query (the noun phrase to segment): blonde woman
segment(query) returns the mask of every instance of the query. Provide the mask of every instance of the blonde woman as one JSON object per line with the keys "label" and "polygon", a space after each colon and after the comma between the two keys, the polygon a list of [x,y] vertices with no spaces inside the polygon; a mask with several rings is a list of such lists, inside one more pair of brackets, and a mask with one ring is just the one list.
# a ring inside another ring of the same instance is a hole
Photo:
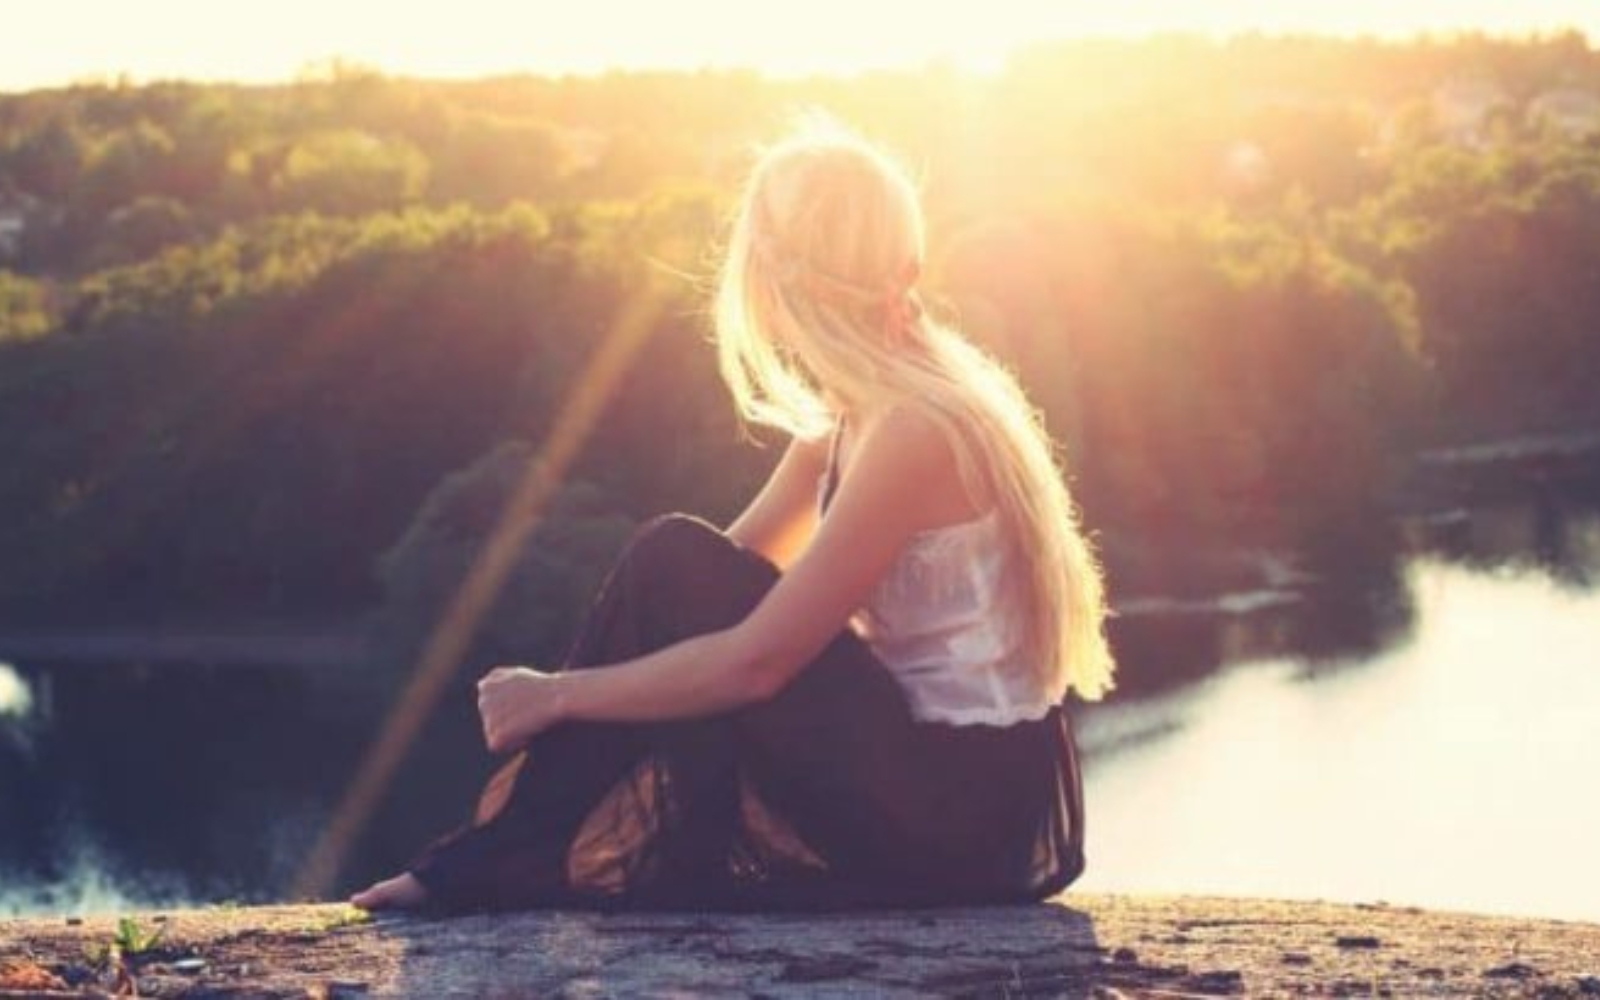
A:
{"label": "blonde woman", "polygon": [[555,672],[501,665],[479,680],[479,708],[490,752],[515,752],[486,787],[471,822],[435,840],[401,874],[350,897],[366,909],[428,905],[448,910],[538,907],[836,907],[1018,901],[1042,898],[1066,887],[1084,868],[1080,775],[1065,698],[1097,699],[1112,686],[1113,665],[1102,635],[1102,582],[1040,420],[1010,375],[956,332],[921,312],[916,287],[925,239],[915,185],[883,151],[837,126],[813,123],[766,150],[747,181],[720,271],[714,318],[722,373],[744,418],[782,430],[791,441],[764,488],[725,531],[687,515],[662,516],[641,528],[610,573],[565,664]]}

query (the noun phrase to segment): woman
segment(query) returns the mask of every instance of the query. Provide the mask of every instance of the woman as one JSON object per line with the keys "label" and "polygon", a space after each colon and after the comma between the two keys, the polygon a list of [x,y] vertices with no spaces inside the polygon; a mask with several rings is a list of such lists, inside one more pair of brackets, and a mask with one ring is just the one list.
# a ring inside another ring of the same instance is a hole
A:
{"label": "woman", "polygon": [[350,897],[361,907],[828,907],[1010,901],[1043,898],[1067,886],[1083,869],[1080,780],[1065,696],[1097,699],[1111,687],[1113,664],[1102,636],[1102,582],[1039,419],[1010,375],[956,332],[923,315],[914,287],[923,255],[923,220],[913,183],[883,152],[838,127],[813,124],[765,152],[747,182],[719,276],[715,320],[721,370],[745,419],[782,429],[792,441],[763,489],[725,532],[682,514],[655,519],[638,532],[610,573],[562,670],[498,666],[479,681],[479,708],[490,752],[520,751],[488,782],[472,821],[431,843],[403,873]]}

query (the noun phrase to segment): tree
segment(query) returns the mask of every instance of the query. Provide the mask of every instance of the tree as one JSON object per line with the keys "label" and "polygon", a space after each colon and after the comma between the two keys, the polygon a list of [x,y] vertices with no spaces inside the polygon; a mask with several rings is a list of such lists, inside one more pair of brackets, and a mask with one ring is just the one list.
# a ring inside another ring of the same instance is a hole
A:
{"label": "tree", "polygon": [[63,203],[79,181],[81,173],[90,157],[88,140],[81,129],[67,120],[55,119],[25,134],[6,154],[3,166],[22,190],[56,204]]}
{"label": "tree", "polygon": [[140,261],[153,256],[165,248],[190,241],[198,235],[198,227],[185,204],[168,197],[147,195],[140,197],[111,213],[104,225],[99,243],[90,256],[89,265],[95,267],[104,267]]}
{"label": "tree", "polygon": [[401,207],[417,200],[424,191],[430,167],[426,156],[404,140],[386,139],[358,129],[338,129],[314,133],[292,144],[269,185],[280,209],[295,210],[307,209],[335,215],[354,215]]}
{"label": "tree", "polygon": [[[602,490],[578,480],[563,485],[524,546],[512,572],[476,632],[474,661],[556,664],[573,638],[577,622],[635,523],[612,507]],[[383,615],[389,644],[414,650],[440,618],[503,521],[516,486],[536,457],[529,443],[508,440],[464,468],[444,478],[424,502],[400,539],[375,564],[383,594]]]}
{"label": "tree", "polygon": [[47,305],[44,283],[0,269],[0,343],[37,337],[47,332],[53,326]]}

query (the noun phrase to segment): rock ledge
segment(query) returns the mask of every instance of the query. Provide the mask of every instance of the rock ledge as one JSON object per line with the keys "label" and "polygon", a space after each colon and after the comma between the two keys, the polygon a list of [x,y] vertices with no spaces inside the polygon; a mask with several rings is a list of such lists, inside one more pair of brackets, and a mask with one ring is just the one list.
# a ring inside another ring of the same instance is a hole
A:
{"label": "rock ledge", "polygon": [[131,914],[140,933],[162,928],[160,939],[118,962],[104,953],[118,934],[118,915],[0,920],[0,997],[103,996],[117,989],[166,997],[563,996],[949,996],[1182,997],[1226,995],[1600,997],[1600,925],[1443,912],[1375,904],[1354,905],[1227,898],[1068,894],[1049,903],[1027,906],[822,915],[521,913],[442,918],[383,913],[373,918],[341,904],[222,907]]}

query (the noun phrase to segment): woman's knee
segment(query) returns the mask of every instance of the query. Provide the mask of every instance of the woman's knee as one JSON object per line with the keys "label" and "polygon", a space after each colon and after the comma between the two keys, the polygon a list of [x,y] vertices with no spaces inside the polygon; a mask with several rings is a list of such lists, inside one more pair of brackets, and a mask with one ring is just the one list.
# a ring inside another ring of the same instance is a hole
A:
{"label": "woman's knee", "polygon": [[754,552],[738,545],[719,529],[700,518],[684,514],[668,514],[652,518],[638,528],[625,550],[623,560],[625,578],[643,607],[651,608],[683,624],[699,628],[730,624],[751,607],[778,576],[776,569]]}
{"label": "woman's knee", "polygon": [[728,538],[717,528],[702,518],[688,513],[671,512],[654,516],[641,523],[633,533],[633,545],[658,544],[682,545],[729,542]]}
{"label": "woman's knee", "polygon": [[730,567],[746,563],[763,563],[758,555],[740,546],[716,526],[697,516],[681,513],[670,513],[652,517],[637,528],[625,549],[625,559],[638,570],[650,574],[659,569],[672,573],[682,572],[686,568],[715,567]]}

